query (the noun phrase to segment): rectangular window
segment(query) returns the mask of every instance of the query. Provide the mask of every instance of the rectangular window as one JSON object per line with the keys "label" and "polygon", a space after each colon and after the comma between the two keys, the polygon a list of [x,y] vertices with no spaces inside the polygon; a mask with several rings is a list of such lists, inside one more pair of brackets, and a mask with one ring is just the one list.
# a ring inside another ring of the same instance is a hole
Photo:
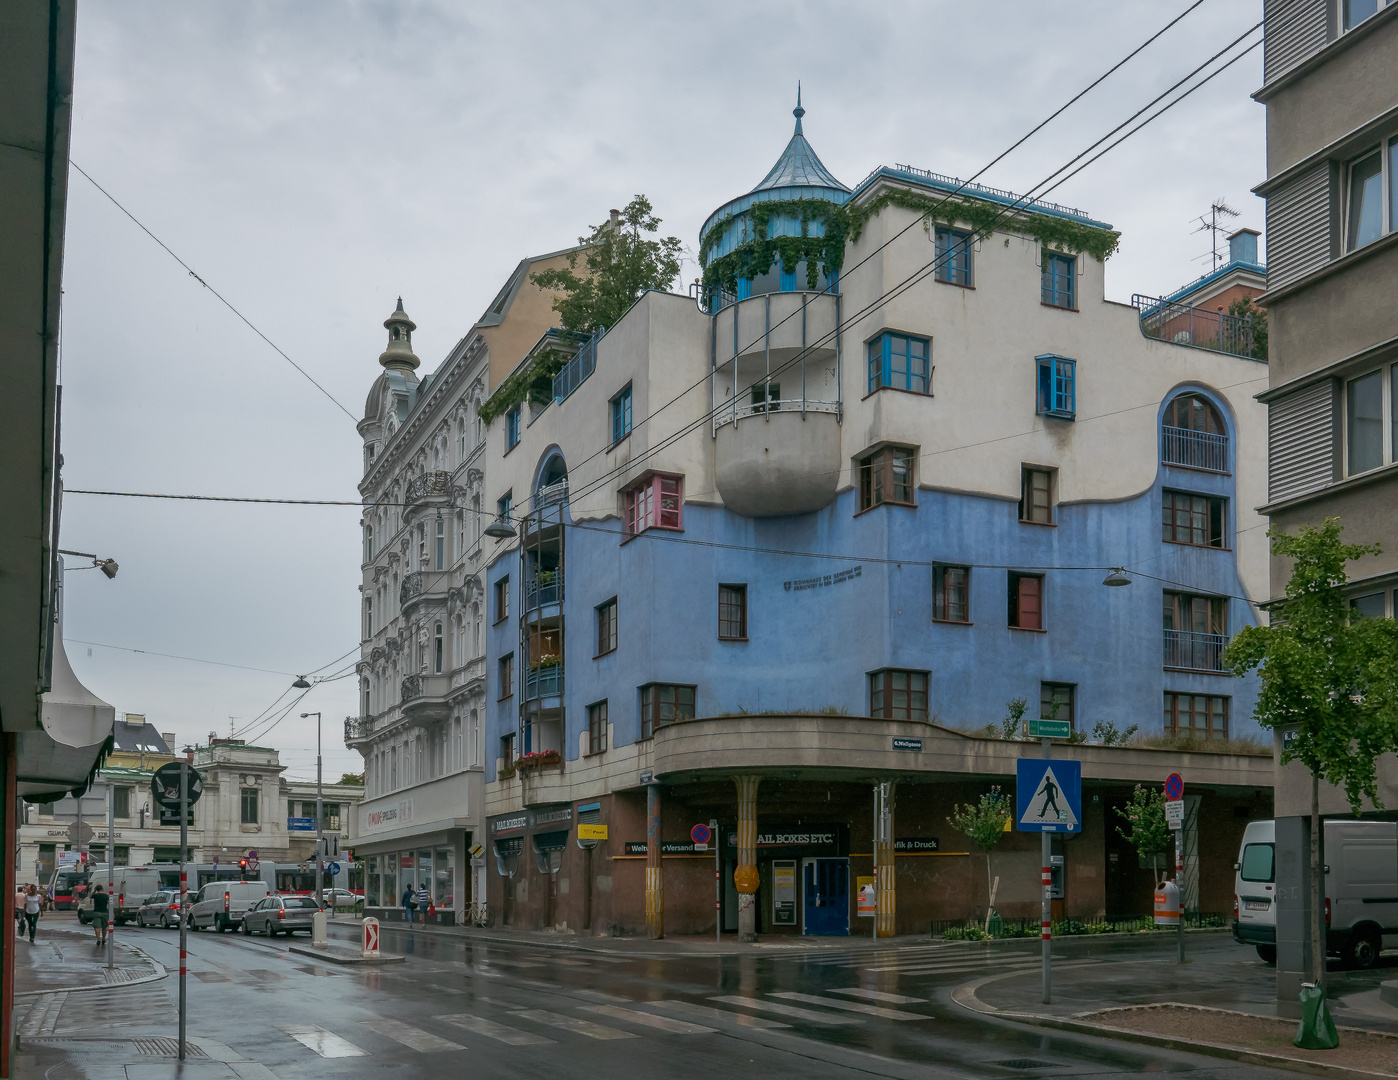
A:
{"label": "rectangular window", "polygon": [[1036,358],[1038,382],[1037,409],[1038,414],[1073,420],[1076,409],[1075,360],[1054,355],[1043,355]]}
{"label": "rectangular window", "polygon": [[1375,14],[1393,0],[1342,0],[1342,31],[1349,31]]}
{"label": "rectangular window", "polygon": [[444,644],[443,623],[437,622],[434,626],[433,651],[434,673],[439,674],[443,672],[444,652]]}
{"label": "rectangular window", "polygon": [[520,407],[516,405],[506,413],[506,453],[517,445],[520,439],[521,420]]}
{"label": "rectangular window", "polygon": [[1042,263],[1041,288],[1041,302],[1046,305],[1069,309],[1076,309],[1076,257],[1062,254],[1044,252]]}
{"label": "rectangular window", "polygon": [[1222,653],[1227,643],[1228,611],[1227,598],[1165,591],[1163,595],[1164,667],[1202,671],[1223,672]]}
{"label": "rectangular window", "polygon": [[513,507],[512,494],[511,490],[497,500],[497,519],[507,525],[512,525],[511,519]]}
{"label": "rectangular window", "polygon": [[901,447],[886,447],[860,460],[860,512],[885,503],[904,505],[914,505],[913,492],[913,449]]}
{"label": "rectangular window", "polygon": [[1162,539],[1166,542],[1196,546],[1225,548],[1226,509],[1227,501],[1222,498],[1165,490],[1162,497]]}
{"label": "rectangular window", "polygon": [[870,393],[885,387],[926,394],[931,391],[930,339],[886,332],[868,342],[868,389]]}
{"label": "rectangular window", "polygon": [[587,706],[588,724],[588,754],[598,754],[603,752],[607,749],[608,739],[608,702],[604,700]]}
{"label": "rectangular window", "polygon": [[611,439],[612,445],[617,444],[632,431],[632,389],[629,385],[612,399],[610,404],[611,424]]}
{"label": "rectangular window", "polygon": [[509,616],[509,578],[505,577],[498,580],[494,585],[495,623],[501,622]]}
{"label": "rectangular window", "polygon": [[441,572],[445,567],[445,520],[439,516],[436,521],[435,526],[434,555],[435,569]]}
{"label": "rectangular window", "polygon": [[657,729],[670,723],[694,718],[696,687],[687,685],[665,684],[646,684],[640,688],[641,702],[641,739],[651,738]]}
{"label": "rectangular window", "polygon": [[614,597],[596,608],[597,626],[597,655],[601,656],[614,651],[617,647],[618,630],[617,623],[617,598]]}
{"label": "rectangular window", "polygon": [[718,595],[718,636],[720,640],[747,640],[747,584],[720,584]]}
{"label": "rectangular window", "polygon": [[1386,616],[1386,595],[1383,591],[1350,598],[1349,605],[1352,612],[1359,616],[1367,618],[1382,618]]}
{"label": "rectangular window", "polygon": [[870,717],[900,720],[928,721],[928,673],[923,671],[885,669],[869,674],[870,708]]}
{"label": "rectangular window", "polygon": [[1227,739],[1229,735],[1228,720],[1229,698],[1220,696],[1164,692],[1164,729],[1167,734],[1182,737],[1204,739]]}
{"label": "rectangular window", "polygon": [[114,818],[122,819],[131,817],[130,807],[132,788],[127,786],[113,786],[112,791],[113,813]]}
{"label": "rectangular window", "polygon": [[969,624],[969,593],[970,567],[935,565],[933,569],[934,587],[934,620]]}
{"label": "rectangular window", "polygon": [[654,474],[623,492],[623,513],[628,539],[650,528],[682,530],[682,478]]}
{"label": "rectangular window", "polygon": [[935,231],[935,251],[937,262],[936,281],[967,287],[972,286],[972,267],[971,258],[973,239],[970,233],[939,227]]}
{"label": "rectangular window", "polygon": [[514,732],[500,737],[500,754],[502,761],[502,767],[507,768],[511,768],[515,760],[515,749],[516,737]]}
{"label": "rectangular window", "polygon": [[1346,427],[1347,475],[1353,476],[1381,466],[1385,463],[1384,386],[1384,371],[1376,370],[1349,381],[1346,386]]}
{"label": "rectangular window", "polygon": [[1022,470],[1021,496],[1019,504],[1019,520],[1023,522],[1046,524],[1053,524],[1053,473],[1049,470],[1026,466]]}
{"label": "rectangular window", "polygon": [[241,824],[258,824],[260,819],[259,814],[259,790],[255,788],[242,788],[241,793]]}
{"label": "rectangular window", "polygon": [[1008,576],[1008,625],[1015,628],[1030,630],[1044,630],[1044,576],[1040,574],[1026,574],[1011,572]]}
{"label": "rectangular window", "polygon": [[1040,708],[1039,719],[1067,721],[1076,727],[1075,704],[1075,685],[1065,683],[1041,682]]}
{"label": "rectangular window", "polygon": [[513,652],[500,658],[498,662],[498,699],[502,700],[511,696],[513,692]]}

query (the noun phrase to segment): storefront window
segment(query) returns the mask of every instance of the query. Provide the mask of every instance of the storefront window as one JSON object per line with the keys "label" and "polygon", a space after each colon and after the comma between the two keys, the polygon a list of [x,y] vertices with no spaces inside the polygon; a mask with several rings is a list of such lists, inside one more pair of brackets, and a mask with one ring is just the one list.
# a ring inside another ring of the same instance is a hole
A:
{"label": "storefront window", "polygon": [[449,849],[437,849],[435,855],[434,878],[435,885],[433,892],[434,903],[440,909],[451,910],[454,906],[454,864],[453,851]]}
{"label": "storefront window", "polygon": [[433,892],[432,877],[432,850],[419,850],[417,854],[417,873],[413,883],[416,890],[427,889],[430,898]]}
{"label": "storefront window", "polygon": [[382,883],[381,904],[385,907],[392,907],[398,904],[400,894],[397,885],[398,878],[397,873],[398,855],[390,854],[381,857],[382,873]]}
{"label": "storefront window", "polygon": [[365,906],[380,906],[381,879],[378,856],[368,856],[367,861],[367,884],[365,894]]}

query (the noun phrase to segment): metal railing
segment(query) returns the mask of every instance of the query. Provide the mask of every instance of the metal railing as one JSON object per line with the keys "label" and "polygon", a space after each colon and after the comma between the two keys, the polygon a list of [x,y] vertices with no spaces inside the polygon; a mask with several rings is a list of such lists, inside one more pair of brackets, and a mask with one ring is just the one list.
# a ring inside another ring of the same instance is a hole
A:
{"label": "metal railing", "polygon": [[370,715],[361,717],[346,717],[344,723],[344,740],[346,744],[357,741],[362,741],[370,737],[372,731],[373,719]]}
{"label": "metal railing", "polygon": [[1168,668],[1212,672],[1224,672],[1228,670],[1223,663],[1223,652],[1229,640],[1225,635],[1164,629],[1164,666]]}
{"label": "metal railing", "polygon": [[1260,344],[1254,334],[1251,316],[1237,316],[1199,306],[1169,301],[1140,294],[1133,294],[1132,305],[1140,310],[1140,327],[1144,336],[1177,344],[1244,357],[1265,360],[1265,356],[1259,356]]}
{"label": "metal railing", "polygon": [[566,477],[535,491],[532,501],[533,510],[537,510],[567,501],[568,495],[568,481]]}
{"label": "metal railing", "polygon": [[788,411],[797,413],[812,412],[838,414],[840,410],[840,403],[835,401],[802,400],[798,399],[773,399],[766,402],[735,406],[724,411],[728,419],[737,420],[754,416],[764,416],[770,413]]}
{"label": "metal railing", "polygon": [[526,610],[557,604],[561,601],[563,584],[563,574],[560,570],[548,572],[550,576],[540,575],[529,581],[526,590],[525,606]]}
{"label": "metal railing", "polygon": [[426,473],[411,480],[408,485],[407,492],[407,497],[410,502],[428,497],[449,495],[451,491],[450,472],[438,470]]}
{"label": "metal railing", "polygon": [[401,701],[406,702],[423,696],[423,677],[419,675],[410,675],[403,678],[401,684]]}
{"label": "metal railing", "polygon": [[1161,459],[1164,463],[1181,465],[1202,470],[1224,473],[1228,471],[1228,436],[1166,425],[1162,425]]}
{"label": "metal railing", "polygon": [[559,696],[563,693],[564,675],[562,663],[527,671],[524,682],[524,698],[530,699]]}
{"label": "metal railing", "polygon": [[421,593],[423,584],[423,575],[420,570],[406,575],[400,586],[400,606]]}
{"label": "metal railing", "polygon": [[583,343],[573,357],[569,359],[553,378],[552,393],[555,401],[561,402],[574,392],[595,370],[597,345],[606,332],[600,328]]}

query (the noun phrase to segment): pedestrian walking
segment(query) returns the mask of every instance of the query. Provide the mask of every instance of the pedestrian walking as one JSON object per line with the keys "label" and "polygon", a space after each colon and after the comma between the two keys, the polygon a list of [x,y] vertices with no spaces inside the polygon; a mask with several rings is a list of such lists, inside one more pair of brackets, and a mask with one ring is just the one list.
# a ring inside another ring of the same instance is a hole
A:
{"label": "pedestrian walking", "polygon": [[93,914],[92,920],[96,936],[96,941],[99,946],[105,944],[108,926],[108,912],[109,898],[100,884],[95,887],[92,894],[93,906],[92,910]]}
{"label": "pedestrian walking", "polygon": [[26,891],[22,886],[18,886],[13,899],[17,936],[23,936],[24,930],[24,911],[26,900]]}
{"label": "pedestrian walking", "polygon": [[411,883],[408,883],[402,896],[401,901],[405,911],[405,919],[410,926],[413,922],[414,912],[417,906],[416,895]]}
{"label": "pedestrian walking", "polygon": [[430,903],[430,898],[426,883],[421,883],[419,889],[417,896],[418,906],[423,915],[423,925],[427,926]]}
{"label": "pedestrian walking", "polygon": [[29,941],[32,945],[35,941],[36,929],[41,907],[42,896],[34,884],[28,886],[25,898],[24,916],[27,924]]}

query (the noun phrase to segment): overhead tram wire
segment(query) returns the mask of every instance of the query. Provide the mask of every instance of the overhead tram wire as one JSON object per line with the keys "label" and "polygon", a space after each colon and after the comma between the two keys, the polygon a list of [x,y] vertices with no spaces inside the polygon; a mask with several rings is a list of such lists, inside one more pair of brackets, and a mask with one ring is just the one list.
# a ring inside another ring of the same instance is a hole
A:
{"label": "overhead tram wire", "polygon": [[359,420],[322,385],[294,360],[218,291],[214,288],[109,192],[75,162],[69,162],[87,180],[187,271],[190,276],[211,293],[226,307],[335,405],[357,424]]}
{"label": "overhead tram wire", "polygon": [[[991,223],[973,231],[972,235],[982,239],[1021,206],[1037,201],[1165,113],[1260,45],[1260,40],[1232,58],[1075,169],[1047,187],[1043,185],[1075,164],[1230,50],[1264,24],[1259,21],[1110,131],[1003,209]],[[609,482],[614,477],[708,423],[727,406],[712,406],[706,413],[626,463],[608,470],[577,493],[583,496]],[[918,284],[938,268],[947,256],[942,254],[890,288],[843,321],[851,323]],[[834,339],[837,331],[831,331],[807,346],[767,376],[778,375],[805,359],[810,350]],[[657,412],[707,382],[710,376],[706,374],[703,378],[662,406]],[[762,338],[755,338],[747,347],[752,348]],[[754,381],[742,390],[750,390],[758,384]],[[735,388],[735,399],[744,392]]]}
{"label": "overhead tram wire", "polygon": [[[1148,38],[1086,87],[989,162],[967,178],[958,182],[957,187],[947,193],[923,215],[916,217],[850,267],[842,271],[842,276],[847,277],[934,212],[947,204],[977,179],[1023,144],[1146,48],[1203,3],[1203,0],[1197,1]],[[707,381],[707,376],[634,422],[633,430],[643,427],[647,422]],[[576,468],[606,453],[609,448],[605,446],[573,466]],[[796,316],[795,311],[778,320],[771,328],[775,330]],[[759,339],[755,339],[747,345],[750,349]],[[792,360],[804,357],[804,351]],[[777,371],[785,370],[790,361]],[[830,340],[828,334],[821,342]],[[861,317],[862,312],[853,317]]]}

